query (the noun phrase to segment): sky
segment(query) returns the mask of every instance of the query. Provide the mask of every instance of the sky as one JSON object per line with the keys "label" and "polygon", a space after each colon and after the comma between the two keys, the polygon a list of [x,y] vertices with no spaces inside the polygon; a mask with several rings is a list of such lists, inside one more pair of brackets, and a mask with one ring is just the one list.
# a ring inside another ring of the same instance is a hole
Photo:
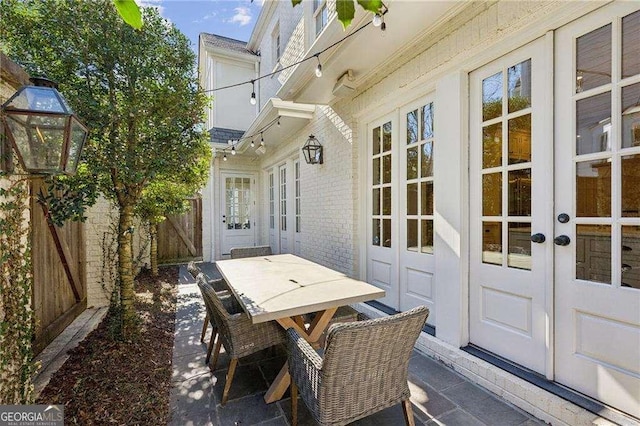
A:
{"label": "sky", "polygon": [[248,41],[261,9],[262,0],[203,0],[136,0],[140,5],[156,7],[162,16],[175,24],[191,41],[192,48],[197,54],[198,44],[198,37],[201,32],[205,32],[224,36],[244,41]]}

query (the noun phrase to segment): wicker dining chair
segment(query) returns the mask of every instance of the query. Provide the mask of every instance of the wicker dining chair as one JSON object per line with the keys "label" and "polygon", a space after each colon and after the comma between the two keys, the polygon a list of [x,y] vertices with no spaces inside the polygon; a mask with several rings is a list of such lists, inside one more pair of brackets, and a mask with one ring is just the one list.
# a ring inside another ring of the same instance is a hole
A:
{"label": "wicker dining chair", "polygon": [[[208,346],[208,353],[206,361],[208,363],[210,356],[211,350],[216,334],[216,328],[214,323],[210,321],[209,312],[207,309],[201,333],[201,337],[200,341],[204,343],[204,340],[209,322],[212,326],[212,333],[210,342]],[[229,291],[229,287],[225,280],[221,278],[213,279],[207,281],[213,286],[215,291]],[[194,263],[196,262],[190,261],[187,266],[187,270],[195,280],[199,274],[203,273],[201,269]]]}
{"label": "wicker dining chair", "polygon": [[239,358],[247,356],[267,348],[286,342],[285,330],[274,321],[253,324],[250,318],[242,309],[239,303],[232,294],[223,295],[215,291],[207,283],[203,276],[199,275],[197,279],[198,284],[202,290],[205,302],[211,305],[213,312],[212,316],[218,329],[219,336],[215,348],[211,369],[215,369],[222,344],[231,359],[226,377],[226,381],[221,402],[222,405],[226,404],[230,388]]}
{"label": "wicker dining chair", "polygon": [[[215,341],[218,334],[218,329],[217,322],[213,320],[216,313],[210,301],[204,295],[203,287],[199,283],[199,288],[203,297],[203,300],[205,304],[205,310],[206,314],[201,335],[201,342],[204,342],[204,337],[206,333],[207,324],[210,323],[212,328],[210,339],[207,345],[207,352],[205,360],[205,364],[209,364]],[[206,283],[208,288],[211,288],[214,292],[220,296],[230,296],[231,292],[228,290],[223,290],[217,291],[217,289],[226,287],[222,283],[226,284],[222,279],[214,280],[207,280],[203,273],[199,273],[196,277],[196,281]]]}
{"label": "wicker dining chair", "polygon": [[335,324],[329,328],[323,359],[292,327],[288,331],[289,370],[291,375],[292,424],[297,426],[297,392],[319,425],[344,425],[402,402],[406,423],[414,426],[408,383],[408,364],[414,345],[429,314],[429,310],[423,306],[396,315],[370,320]]}
{"label": "wicker dining chair", "polygon": [[249,257],[266,256],[272,255],[272,251],[270,246],[266,245],[267,246],[242,247],[237,247],[230,249],[230,255],[231,259],[245,258]]}

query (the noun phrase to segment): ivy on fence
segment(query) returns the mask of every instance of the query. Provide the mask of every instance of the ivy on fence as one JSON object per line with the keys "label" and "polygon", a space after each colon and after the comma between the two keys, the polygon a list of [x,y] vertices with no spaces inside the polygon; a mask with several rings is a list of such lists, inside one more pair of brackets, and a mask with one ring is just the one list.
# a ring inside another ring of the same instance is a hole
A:
{"label": "ivy on fence", "polygon": [[0,404],[27,404],[33,402],[33,387],[31,379],[37,367],[32,361],[32,348],[31,343],[35,327],[33,311],[31,307],[32,277],[30,240],[28,221],[29,193],[29,185],[26,179],[6,179],[1,175],[2,180],[0,190],[0,342]]}

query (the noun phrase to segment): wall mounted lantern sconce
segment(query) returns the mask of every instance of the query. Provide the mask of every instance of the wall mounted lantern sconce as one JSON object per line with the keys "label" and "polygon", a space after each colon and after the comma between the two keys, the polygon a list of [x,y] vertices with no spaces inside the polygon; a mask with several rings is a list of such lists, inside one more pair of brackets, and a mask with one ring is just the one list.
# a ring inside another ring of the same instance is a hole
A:
{"label": "wall mounted lantern sconce", "polygon": [[2,116],[6,131],[21,164],[25,171],[32,174],[71,174],[75,173],[82,150],[88,134],[88,129],[82,124],[69,106],[64,98],[57,90],[57,84],[45,78],[31,78],[32,85],[22,87],[1,106]]}
{"label": "wall mounted lantern sconce", "polygon": [[302,148],[303,153],[305,160],[307,164],[323,164],[323,148],[319,141],[313,136],[315,135],[310,135],[308,139]]}

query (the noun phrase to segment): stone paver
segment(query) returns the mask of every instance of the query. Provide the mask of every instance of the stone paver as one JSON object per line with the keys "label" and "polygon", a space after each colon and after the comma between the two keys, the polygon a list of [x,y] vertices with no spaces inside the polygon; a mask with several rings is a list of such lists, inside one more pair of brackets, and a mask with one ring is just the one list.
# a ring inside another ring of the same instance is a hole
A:
{"label": "stone paver", "polygon": [[[213,425],[217,426],[236,425],[289,426],[291,405],[288,391],[281,401],[267,405],[263,399],[264,393],[286,359],[284,348],[271,348],[240,360],[231,388],[228,403],[222,408],[220,402],[229,360],[225,353],[221,353],[215,371],[205,365],[206,347],[210,334],[209,328],[204,343],[200,342],[200,334],[205,314],[202,300],[197,287],[185,267],[181,267],[174,347],[171,403],[172,425]],[[410,361],[409,380],[416,425],[527,426],[540,425],[544,423],[477,386],[443,364],[415,351]],[[379,425],[400,425],[404,423],[402,409],[400,404],[353,423],[360,426]],[[302,402],[299,401],[299,426],[313,426],[317,425]],[[207,278],[218,278],[219,274],[212,263],[204,263],[200,265]]]}

